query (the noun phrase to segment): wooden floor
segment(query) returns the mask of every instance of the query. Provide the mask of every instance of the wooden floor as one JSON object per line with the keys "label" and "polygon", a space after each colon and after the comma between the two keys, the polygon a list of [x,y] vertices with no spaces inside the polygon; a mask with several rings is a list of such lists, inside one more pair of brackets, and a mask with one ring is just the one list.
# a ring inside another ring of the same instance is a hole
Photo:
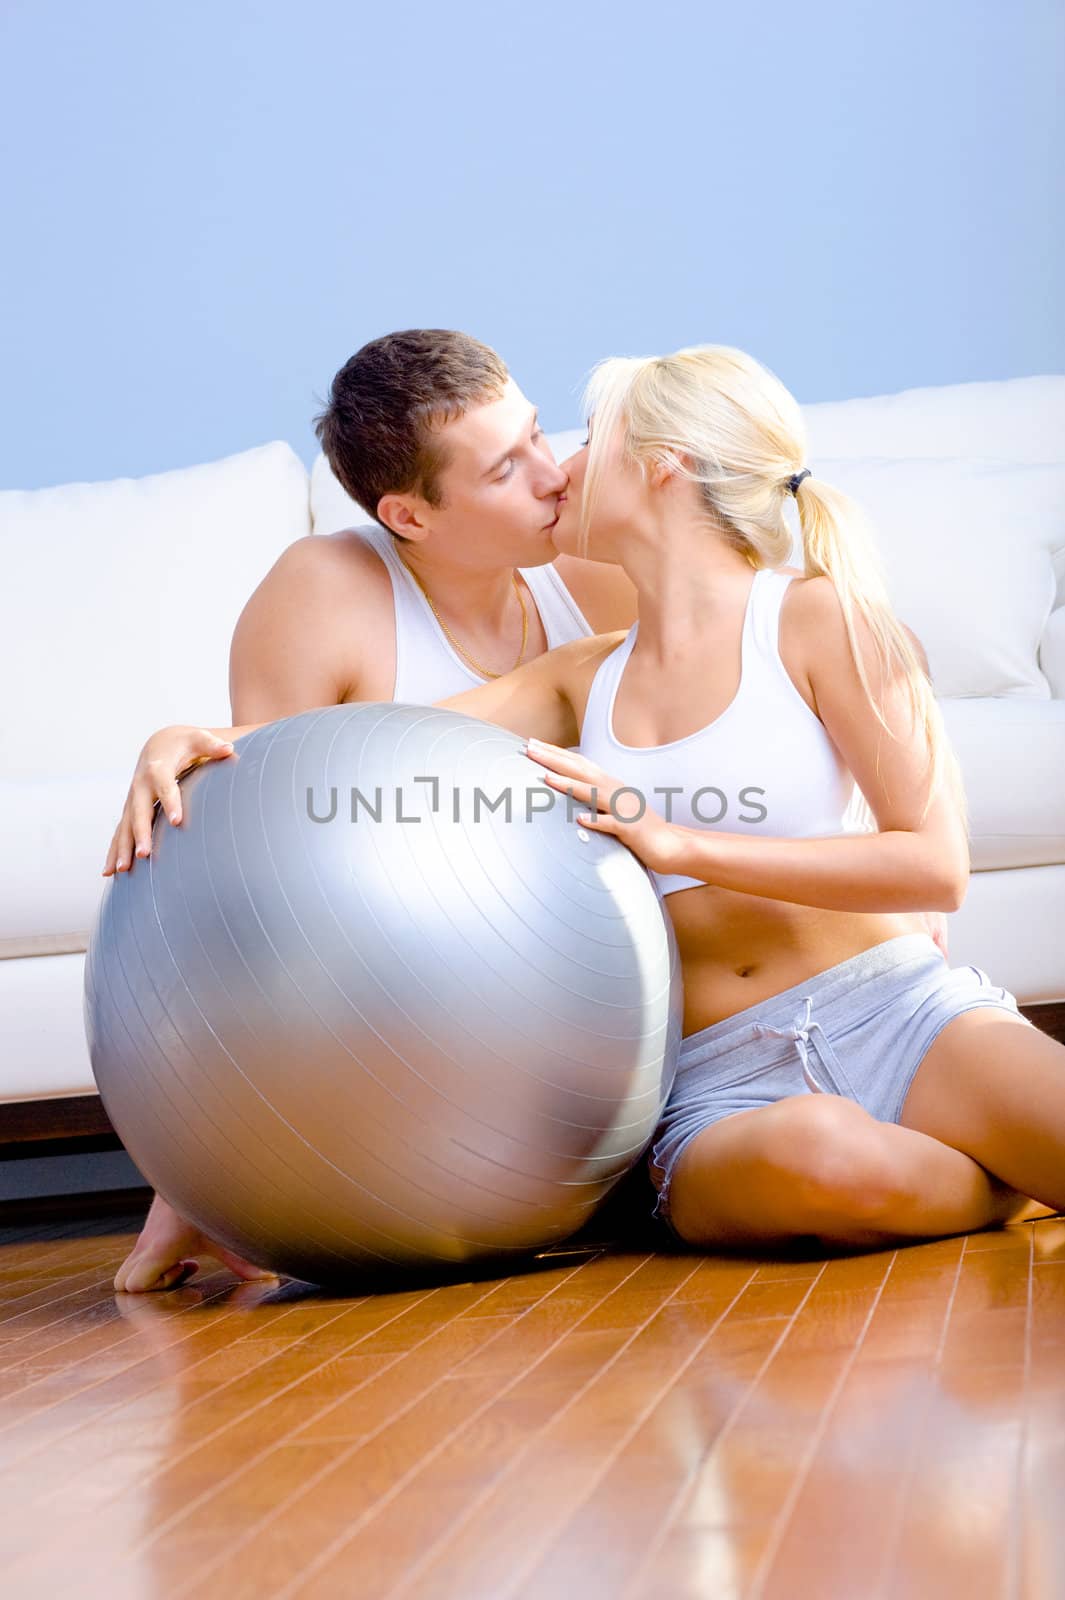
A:
{"label": "wooden floor", "polygon": [[116,1600],[174,1600],[180,1596],[530,1600],[729,1600],[733,1597],[1047,1600],[1065,1595],[1065,1221],[1050,1219],[902,1249],[828,1257],[800,1247],[771,1261],[672,1252],[644,1227],[602,1229],[513,1276],[342,1299],[302,1284],[242,1285],[217,1269],[164,1296],[114,1296],[110,1283],[144,1213],[107,1218],[8,1224],[0,1248],[0,1593],[12,1600],[67,1594]]}

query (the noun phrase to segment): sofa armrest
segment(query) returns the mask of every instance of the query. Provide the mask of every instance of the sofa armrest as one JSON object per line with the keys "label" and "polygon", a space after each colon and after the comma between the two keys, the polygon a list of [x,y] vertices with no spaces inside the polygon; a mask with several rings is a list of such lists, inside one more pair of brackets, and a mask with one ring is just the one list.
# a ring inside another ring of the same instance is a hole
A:
{"label": "sofa armrest", "polygon": [[1039,650],[1040,667],[1049,682],[1053,698],[1065,699],[1065,605],[1051,612]]}

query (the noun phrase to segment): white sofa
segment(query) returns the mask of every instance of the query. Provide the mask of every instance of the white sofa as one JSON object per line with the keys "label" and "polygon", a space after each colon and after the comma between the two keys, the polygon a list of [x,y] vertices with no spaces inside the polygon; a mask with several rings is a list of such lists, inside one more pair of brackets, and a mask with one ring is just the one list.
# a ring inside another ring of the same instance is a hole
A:
{"label": "white sofa", "polygon": [[[320,458],[309,476],[289,446],[277,442],[220,462],[139,480],[0,494],[4,583],[0,591],[4,713],[0,766],[0,1100],[10,1140],[19,1108],[86,1102],[95,1092],[82,1028],[83,951],[105,880],[99,872],[139,746],[150,729],[174,720],[228,724],[227,661],[231,629],[247,596],[282,549],[298,537],[364,521]],[[1056,1027],[1065,1020],[1065,532],[1065,376],[937,388],[807,407],[812,472],[855,493],[873,512],[895,608],[922,638],[966,778],[971,811],[973,876],[965,905],[950,918],[951,961],[978,963]],[[581,435],[575,431],[553,439],[561,459]]]}

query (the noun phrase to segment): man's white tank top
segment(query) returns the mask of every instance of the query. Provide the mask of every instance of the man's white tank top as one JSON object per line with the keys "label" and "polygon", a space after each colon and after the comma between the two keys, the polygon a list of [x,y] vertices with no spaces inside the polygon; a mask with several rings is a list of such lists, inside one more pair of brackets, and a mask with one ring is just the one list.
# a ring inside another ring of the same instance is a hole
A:
{"label": "man's white tank top", "polygon": [[[618,742],[613,733],[613,708],[621,679],[637,637],[638,622],[598,667],[589,692],[579,749],[583,755],[642,795],[649,809],[684,827],[732,833],[784,837],[835,835],[851,831],[844,817],[855,790],[854,779],[824,727],[795,686],[779,654],[779,621],[782,599],[793,576],[772,568],[756,571],[747,604],[742,633],[740,686],[733,700],[713,723],[683,738],[659,746],[633,747]],[[703,884],[698,878],[654,873],[663,894]],[[633,814],[638,803],[633,796],[619,806],[623,815]]]}
{"label": "man's white tank top", "polygon": [[[418,583],[396,552],[391,534],[376,526],[361,526],[353,530],[379,554],[391,577],[396,625],[396,672],[392,699],[401,702],[427,705],[488,681],[465,662],[448,641]],[[541,618],[549,649],[594,632],[552,564],[518,569],[529,589]]]}

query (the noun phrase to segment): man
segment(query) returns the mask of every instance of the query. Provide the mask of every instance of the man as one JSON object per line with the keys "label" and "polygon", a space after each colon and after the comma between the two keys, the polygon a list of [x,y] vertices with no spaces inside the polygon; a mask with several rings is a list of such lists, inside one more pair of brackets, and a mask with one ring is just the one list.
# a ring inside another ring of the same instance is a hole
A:
{"label": "man", "polygon": [[[367,343],[337,374],[316,430],[337,479],[379,526],[303,538],[285,550],[250,598],[236,625],[229,660],[233,725],[273,720],[313,708],[358,700],[432,702],[501,674],[569,639],[628,627],[636,617],[635,590],[621,569],[556,553],[550,535],[567,478],[555,462],[535,412],[495,352],[463,333],[413,329]],[[136,1245],[116,1276],[115,1287],[132,1291],[173,1287],[195,1269],[195,1255],[212,1254],[242,1277],[259,1277],[259,1270],[201,1236],[157,1196]],[[154,796],[137,783],[111,844],[104,872],[128,870],[136,854],[148,854]]]}
{"label": "man", "polygon": [[[360,700],[432,703],[511,669],[572,638],[628,628],[636,617],[635,588],[620,568],[556,553],[550,536],[567,478],[555,462],[533,409],[496,353],[465,334],[442,330],[413,330],[385,336],[364,346],[337,374],[316,431],[337,479],[378,526],[300,539],[286,549],[248,601],[236,625],[230,655],[231,712],[234,726],[271,721],[317,707]],[[115,1288],[134,1292],[174,1287],[196,1268],[198,1255],[213,1255],[243,1278],[260,1277],[260,1270],[209,1240],[156,1196],[139,1240],[116,1276]],[[138,769],[103,872],[124,871],[149,850],[154,802],[160,800],[168,814],[177,793],[176,774],[163,774],[159,783]]]}

